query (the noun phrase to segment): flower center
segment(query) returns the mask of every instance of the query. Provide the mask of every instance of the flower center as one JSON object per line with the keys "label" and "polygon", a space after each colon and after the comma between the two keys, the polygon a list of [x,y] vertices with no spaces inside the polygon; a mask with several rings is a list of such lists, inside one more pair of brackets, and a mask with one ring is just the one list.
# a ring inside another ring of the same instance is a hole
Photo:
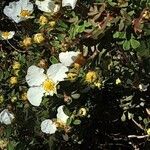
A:
{"label": "flower center", "polygon": [[55,89],[55,83],[51,80],[45,80],[43,83],[43,87],[46,92],[54,91]]}
{"label": "flower center", "polygon": [[91,83],[95,82],[97,78],[96,72],[92,71],[91,71],[87,73],[85,78],[86,82]]}
{"label": "flower center", "polygon": [[10,34],[9,32],[2,32],[2,36],[4,39],[8,39],[8,38]]}
{"label": "flower center", "polygon": [[20,16],[26,18],[24,17],[29,17],[31,15],[30,11],[26,10],[22,10],[20,14]]}

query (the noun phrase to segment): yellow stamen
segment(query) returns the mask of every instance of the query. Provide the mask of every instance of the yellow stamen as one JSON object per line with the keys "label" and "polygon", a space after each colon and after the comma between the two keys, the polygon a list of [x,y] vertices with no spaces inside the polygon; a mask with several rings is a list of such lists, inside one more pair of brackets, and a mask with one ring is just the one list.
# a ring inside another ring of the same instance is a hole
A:
{"label": "yellow stamen", "polygon": [[54,82],[51,80],[45,80],[43,84],[43,87],[46,92],[56,91],[55,90],[55,86],[56,86]]}
{"label": "yellow stamen", "polygon": [[2,32],[2,36],[4,39],[8,39],[8,38],[10,34],[9,32]]}
{"label": "yellow stamen", "polygon": [[29,17],[31,15],[30,11],[26,10],[22,10],[20,14],[20,16],[26,18],[24,17]]}
{"label": "yellow stamen", "polygon": [[97,73],[94,71],[90,71],[86,74],[85,79],[85,81],[90,84],[95,82],[97,79]]}

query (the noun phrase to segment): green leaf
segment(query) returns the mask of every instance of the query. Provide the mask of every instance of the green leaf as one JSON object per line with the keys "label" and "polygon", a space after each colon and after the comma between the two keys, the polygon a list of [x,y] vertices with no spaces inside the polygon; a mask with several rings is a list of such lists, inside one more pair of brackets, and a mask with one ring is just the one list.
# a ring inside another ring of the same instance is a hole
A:
{"label": "green leaf", "polygon": [[133,118],[134,115],[133,114],[128,112],[128,118],[129,120]]}
{"label": "green leaf", "polygon": [[77,125],[81,124],[81,120],[76,119],[76,120],[73,121],[73,124],[76,125]]}
{"label": "green leaf", "polygon": [[129,50],[130,48],[130,41],[128,41],[126,40],[123,44],[123,49],[125,50]]}
{"label": "green leaf", "polygon": [[74,93],[76,94],[71,94],[71,97],[74,99],[79,99],[80,98],[80,94],[78,93]]}
{"label": "green leaf", "polygon": [[113,38],[125,39],[126,37],[126,33],[122,32],[116,32],[113,34]]}
{"label": "green leaf", "polygon": [[71,116],[70,118],[67,119],[67,123],[65,124],[70,125],[72,121],[72,120]]}
{"label": "green leaf", "polygon": [[134,49],[138,48],[140,46],[140,42],[134,39],[130,39],[131,47]]}
{"label": "green leaf", "polygon": [[108,0],[108,3],[112,6],[114,6],[118,3],[112,2],[112,0]]}
{"label": "green leaf", "polygon": [[7,150],[15,150],[15,148],[12,142],[9,142],[7,146]]}
{"label": "green leaf", "polygon": [[124,113],[123,114],[121,118],[122,123],[123,122],[126,121],[126,117]]}
{"label": "green leaf", "polygon": [[64,113],[68,116],[70,116],[70,112],[68,108],[67,107],[63,107],[63,109]]}
{"label": "green leaf", "polygon": [[125,26],[124,21],[125,20],[121,20],[119,24],[119,31],[123,30],[124,26]]}
{"label": "green leaf", "polygon": [[0,82],[2,80],[4,75],[3,72],[0,72]]}
{"label": "green leaf", "polygon": [[67,29],[68,27],[68,25],[64,22],[60,20],[59,21],[59,25],[64,28]]}
{"label": "green leaf", "polygon": [[78,25],[77,32],[80,33],[84,32],[85,28],[85,26],[83,25],[79,26]]}
{"label": "green leaf", "polygon": [[52,56],[50,58],[50,62],[53,64],[55,64],[59,62],[56,57]]}
{"label": "green leaf", "polygon": [[69,140],[69,136],[67,134],[63,134],[62,136],[65,141],[68,141]]}
{"label": "green leaf", "polygon": [[127,101],[131,101],[133,99],[133,95],[129,95],[131,96],[128,96],[123,100]]}
{"label": "green leaf", "polygon": [[87,27],[91,26],[91,23],[87,21],[84,21],[84,26]]}

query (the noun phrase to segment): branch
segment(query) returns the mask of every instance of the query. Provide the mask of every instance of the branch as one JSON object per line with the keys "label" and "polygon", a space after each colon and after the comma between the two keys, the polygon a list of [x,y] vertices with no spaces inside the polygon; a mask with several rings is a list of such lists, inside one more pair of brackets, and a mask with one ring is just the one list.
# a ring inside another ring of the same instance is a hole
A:
{"label": "branch", "polygon": [[132,117],[132,120],[141,130],[145,130],[144,129],[141,124],[137,123]]}
{"label": "branch", "polygon": [[150,136],[148,135],[140,135],[142,136],[138,135],[128,135],[128,138],[139,138],[137,139],[148,138]]}

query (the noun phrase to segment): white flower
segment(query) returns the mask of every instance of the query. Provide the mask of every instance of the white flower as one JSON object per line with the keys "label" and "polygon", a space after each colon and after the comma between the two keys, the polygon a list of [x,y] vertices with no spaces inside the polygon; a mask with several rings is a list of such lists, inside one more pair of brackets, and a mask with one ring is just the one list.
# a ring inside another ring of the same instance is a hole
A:
{"label": "white flower", "polygon": [[14,1],[15,2],[10,2],[8,6],[5,6],[4,11],[3,9],[4,14],[13,20],[17,23],[18,23],[25,20],[29,18],[33,18],[29,15],[31,15],[33,11],[33,5],[30,1],[29,3],[29,0],[20,0],[16,2]]}
{"label": "white flower", "polygon": [[55,12],[59,11],[60,7],[58,7],[58,4],[57,6],[53,0],[43,0],[45,1],[36,0],[35,4],[37,5],[39,10],[49,13]]}
{"label": "white flower", "polygon": [[8,31],[5,32],[1,32],[0,35],[1,33],[2,40],[7,40],[13,38],[13,37],[15,33],[15,31],[11,31],[7,32]]}
{"label": "white flower", "polygon": [[35,106],[39,106],[42,100],[42,96],[43,98],[44,94],[54,96],[52,95],[57,93],[56,86],[60,81],[64,81],[64,80],[67,76],[66,72],[68,72],[68,68],[60,63],[56,63],[58,64],[54,64],[49,67],[46,74],[44,74],[44,69],[34,66],[30,66],[28,69],[26,77],[26,80],[28,84],[30,87],[27,93],[27,97],[30,103]]}
{"label": "white flower", "polygon": [[149,84],[145,85],[143,84],[139,84],[139,89],[142,93],[142,91],[147,91],[147,87],[148,89]]}
{"label": "white flower", "polygon": [[68,120],[69,116],[65,114],[63,109],[64,107],[64,105],[62,105],[58,107],[57,112],[57,120],[65,124],[67,123],[67,118]]}
{"label": "white flower", "polygon": [[14,119],[14,115],[7,110],[9,109],[4,109],[0,114],[0,122],[6,124],[6,125],[11,124],[12,120]]}
{"label": "white flower", "polygon": [[54,134],[57,130],[56,125],[52,120],[48,119],[44,120],[41,124],[41,131],[47,134]]}
{"label": "white flower", "polygon": [[62,64],[66,66],[71,66],[69,65],[73,64],[76,59],[76,58],[80,53],[81,52],[68,51],[70,52],[67,51],[65,52],[61,52],[59,55],[59,59]]}
{"label": "white flower", "polygon": [[62,7],[69,6],[73,7],[71,8],[74,9],[77,2],[77,0],[62,0]]}

